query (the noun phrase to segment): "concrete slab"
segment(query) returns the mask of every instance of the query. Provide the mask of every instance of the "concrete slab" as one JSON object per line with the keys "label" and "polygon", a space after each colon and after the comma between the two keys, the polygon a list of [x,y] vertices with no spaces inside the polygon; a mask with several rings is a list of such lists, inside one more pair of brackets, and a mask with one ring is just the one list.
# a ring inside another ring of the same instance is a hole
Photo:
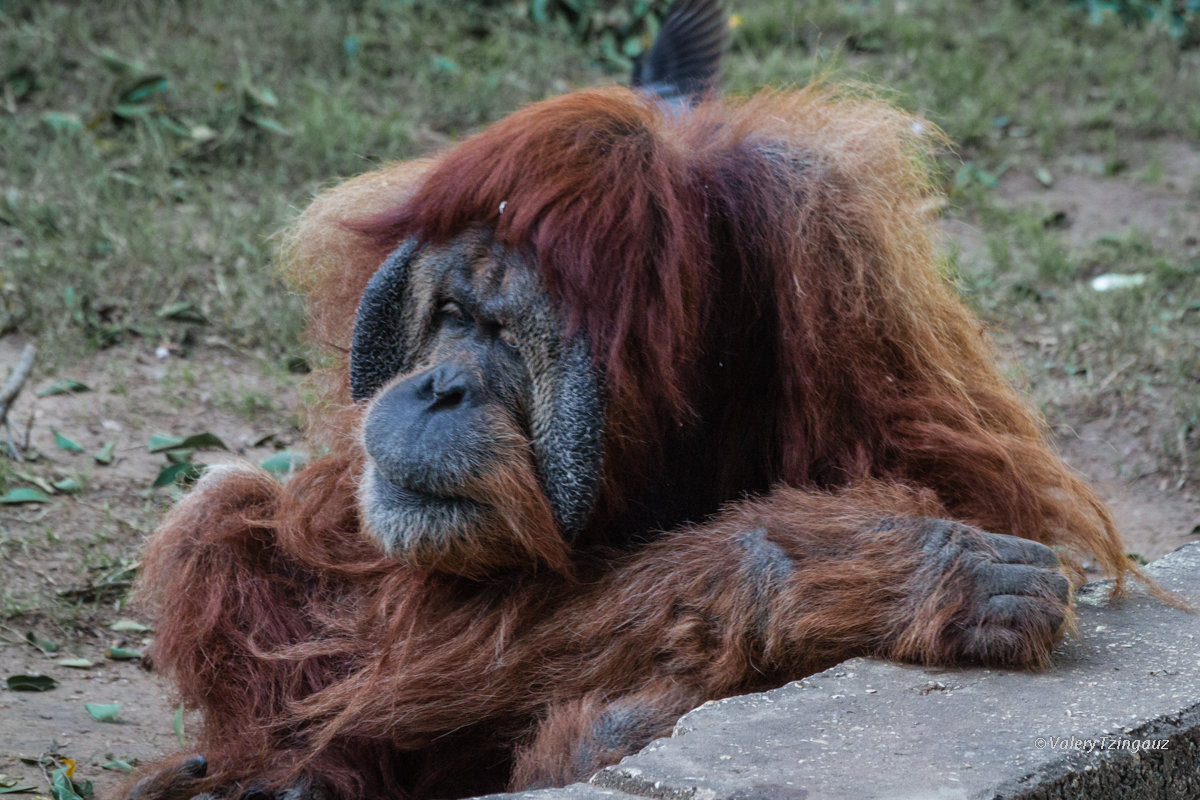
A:
{"label": "concrete slab", "polygon": [[[1200,797],[1200,619],[1141,594],[1109,604],[1106,584],[1091,584],[1079,591],[1079,635],[1058,648],[1053,667],[1041,673],[988,670],[929,670],[860,658],[771,692],[711,702],[681,718],[673,735],[593,777],[593,783],[638,795],[675,800],[798,800],[802,798],[1112,798]],[[1184,547],[1147,569],[1161,585],[1200,606],[1200,543]]]}
{"label": "concrete slab", "polygon": [[576,783],[565,787],[509,793],[502,793],[483,796],[473,800],[639,800],[618,790],[580,783]]}
{"label": "concrete slab", "polygon": [[[976,669],[931,670],[859,658],[774,691],[711,702],[681,718],[672,736],[596,774],[589,785],[511,795],[526,800],[629,800],[629,795],[667,800],[801,800],[805,798],[904,799],[1020,798],[1027,800],[1134,798],[1200,798],[1200,619],[1140,593],[1116,603],[1109,602],[1107,583],[1084,586],[1077,595],[1079,634],[1058,647],[1052,668],[1040,673]],[[1160,584],[1200,608],[1200,542],[1155,561],[1147,570]]]}

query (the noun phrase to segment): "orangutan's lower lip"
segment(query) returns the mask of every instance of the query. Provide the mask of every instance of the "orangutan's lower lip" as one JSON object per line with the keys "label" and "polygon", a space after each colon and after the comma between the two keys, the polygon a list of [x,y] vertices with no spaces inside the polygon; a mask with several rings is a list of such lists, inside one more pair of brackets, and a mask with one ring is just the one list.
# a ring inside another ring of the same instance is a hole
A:
{"label": "orangutan's lower lip", "polygon": [[460,508],[474,508],[478,503],[467,497],[437,493],[396,484],[377,472],[377,486],[387,504],[394,507],[404,509],[427,509],[433,506]]}

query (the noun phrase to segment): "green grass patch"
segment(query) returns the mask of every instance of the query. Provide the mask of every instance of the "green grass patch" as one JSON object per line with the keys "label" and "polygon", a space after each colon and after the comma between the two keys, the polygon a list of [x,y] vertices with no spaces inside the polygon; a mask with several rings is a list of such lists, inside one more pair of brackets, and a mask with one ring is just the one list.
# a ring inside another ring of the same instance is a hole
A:
{"label": "green grass patch", "polygon": [[51,349],[71,355],[138,336],[185,342],[192,324],[162,317],[157,312],[180,302],[194,306],[217,334],[277,355],[294,351],[301,326],[301,304],[273,277],[271,236],[322,185],[391,160],[411,157],[498,118],[522,103],[598,79],[598,66],[557,17],[540,24],[510,7],[398,2],[248,4],[205,0],[183,4],[6,3],[0,6],[0,78],[7,109],[0,113],[0,329],[37,333]]}
{"label": "green grass patch", "polygon": [[801,83],[835,65],[840,73],[889,86],[902,104],[931,118],[968,153],[993,167],[1023,152],[1047,156],[1082,149],[1121,149],[1145,137],[1200,135],[1200,83],[1194,79],[1200,60],[1191,31],[1200,31],[1200,13],[1186,19],[1188,35],[1182,37],[1169,23],[1148,19],[1133,25],[1117,14],[1088,15],[1087,10],[1067,2],[978,3],[965,1],[855,2],[770,0],[741,8],[730,82],[740,88]]}

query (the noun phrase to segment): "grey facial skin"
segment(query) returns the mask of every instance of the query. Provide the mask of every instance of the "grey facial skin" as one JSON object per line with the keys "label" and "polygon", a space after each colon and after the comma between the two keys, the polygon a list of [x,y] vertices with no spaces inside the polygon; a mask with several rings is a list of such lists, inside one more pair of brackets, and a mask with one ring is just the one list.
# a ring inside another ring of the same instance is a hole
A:
{"label": "grey facial skin", "polygon": [[594,503],[601,472],[604,402],[600,378],[593,369],[586,333],[565,336],[565,325],[525,259],[493,243],[485,230],[470,230],[444,245],[417,246],[412,240],[401,244],[369,283],[358,312],[351,357],[352,390],[356,401],[369,403],[362,434],[368,458],[360,490],[360,502],[369,530],[388,550],[399,555],[446,548],[483,525],[490,511],[477,488],[514,455],[509,448],[526,448],[560,534],[570,541],[584,526]]}

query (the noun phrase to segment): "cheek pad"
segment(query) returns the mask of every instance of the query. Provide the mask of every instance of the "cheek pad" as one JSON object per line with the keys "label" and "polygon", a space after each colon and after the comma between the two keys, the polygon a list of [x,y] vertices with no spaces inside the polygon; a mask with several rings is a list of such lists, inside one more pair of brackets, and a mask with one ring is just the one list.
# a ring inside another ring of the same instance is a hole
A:
{"label": "cheek pad", "polygon": [[411,368],[412,344],[408,339],[403,319],[411,299],[410,279],[412,261],[419,249],[416,238],[410,238],[400,245],[383,263],[367,285],[357,311],[351,350],[350,371],[352,398],[357,402],[367,399],[393,377]]}
{"label": "cheek pad", "polygon": [[534,444],[539,476],[561,530],[569,539],[578,534],[590,514],[601,476],[605,405],[600,380],[593,367],[588,339],[581,331],[567,341],[550,368],[548,381],[534,381],[542,386],[540,402],[544,419],[535,428]]}

